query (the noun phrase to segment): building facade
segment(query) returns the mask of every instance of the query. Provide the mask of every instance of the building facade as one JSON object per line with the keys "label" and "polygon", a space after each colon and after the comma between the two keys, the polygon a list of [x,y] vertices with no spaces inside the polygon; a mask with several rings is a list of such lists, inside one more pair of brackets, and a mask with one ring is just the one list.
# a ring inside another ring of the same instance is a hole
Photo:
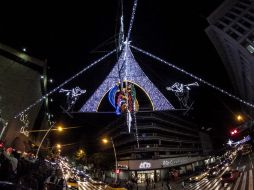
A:
{"label": "building facade", "polygon": [[[125,117],[122,117],[113,123],[106,127],[104,131],[100,135],[112,138],[116,149],[116,153],[118,161],[118,166],[120,169],[119,177],[123,179],[137,178],[139,183],[143,183],[148,178],[149,178],[155,181],[159,181],[168,177],[170,171],[176,169],[181,174],[192,172],[203,167],[206,156],[212,149],[207,149],[208,145],[202,146],[200,133],[196,125],[183,119],[177,114],[162,112],[141,112],[136,113],[136,119],[137,129],[133,122],[131,133],[128,133]],[[211,148],[211,140],[209,146]]]}
{"label": "building facade", "polygon": [[41,77],[46,68],[46,62],[27,55],[25,52],[19,51],[7,46],[3,44],[0,44],[0,96],[1,98],[0,103],[1,115],[1,119],[9,123],[5,129],[3,125],[0,127],[1,135],[1,140],[4,140],[7,146],[13,146],[17,149],[22,151],[26,151],[28,147],[28,142],[31,137],[26,135],[26,131],[33,129],[37,116],[41,107],[41,103],[31,109],[28,113],[27,119],[29,123],[28,127],[23,127],[25,126],[20,117],[15,119],[14,117],[27,107],[32,104],[42,96],[43,86],[43,81]]}
{"label": "building facade", "polygon": [[[206,32],[211,41],[215,47],[223,62],[234,87],[237,95],[241,97],[244,100],[253,104],[254,102],[254,91],[253,93],[254,77],[253,73],[254,71],[254,67],[253,63],[254,59],[254,0],[226,0],[223,4],[214,11],[207,19],[209,23],[209,27],[206,28]],[[247,112],[252,113],[253,111],[249,109]]]}

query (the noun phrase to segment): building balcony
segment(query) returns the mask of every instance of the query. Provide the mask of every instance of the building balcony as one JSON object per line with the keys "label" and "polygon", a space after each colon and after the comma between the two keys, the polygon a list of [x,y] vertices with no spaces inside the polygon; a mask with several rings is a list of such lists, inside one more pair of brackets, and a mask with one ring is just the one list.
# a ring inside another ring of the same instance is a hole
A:
{"label": "building balcony", "polygon": [[136,146],[131,146],[127,147],[122,150],[117,150],[117,154],[119,155],[129,153],[131,154],[132,153],[151,152],[182,152],[198,152],[202,150],[201,148],[189,147],[178,147],[174,146],[171,147],[163,145],[164,146],[159,146],[156,144],[151,144],[149,145],[140,145],[139,148],[135,145]]}
{"label": "building balcony", "polygon": [[[161,141],[169,142],[184,143],[196,144],[200,142],[197,140],[187,140],[176,137],[170,136],[154,133],[146,133],[142,135],[138,135],[139,141],[149,141],[153,140],[158,141],[160,140]],[[120,141],[115,141],[116,147],[118,147],[129,143],[136,143],[136,138],[134,137],[130,138],[130,137],[128,138],[123,140],[122,138]]]}

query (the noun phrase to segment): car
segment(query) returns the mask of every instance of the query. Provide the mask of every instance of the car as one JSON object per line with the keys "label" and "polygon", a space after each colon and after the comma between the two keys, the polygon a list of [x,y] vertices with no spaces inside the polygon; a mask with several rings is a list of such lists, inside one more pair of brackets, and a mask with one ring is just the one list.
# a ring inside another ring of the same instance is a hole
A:
{"label": "car", "polygon": [[104,185],[104,183],[97,178],[90,178],[89,181],[94,185]]}
{"label": "car", "polygon": [[126,188],[116,185],[108,185],[105,190],[128,190]]}
{"label": "car", "polygon": [[228,165],[229,164],[224,165],[226,164],[222,163],[218,165],[218,169],[221,171],[225,169]]}
{"label": "car", "polygon": [[192,182],[196,182],[201,180],[207,176],[209,174],[206,172],[202,172],[189,178],[189,181]]}
{"label": "car", "polygon": [[67,186],[69,190],[78,190],[79,188],[79,186],[77,180],[73,178],[69,178],[68,180],[67,178]]}
{"label": "car", "polygon": [[208,177],[210,178],[218,176],[220,172],[220,170],[217,166],[216,168],[210,169],[208,173]]}
{"label": "car", "polygon": [[235,182],[240,175],[240,171],[238,170],[230,170],[226,172],[221,176],[221,182],[223,186],[226,182],[227,183]]}

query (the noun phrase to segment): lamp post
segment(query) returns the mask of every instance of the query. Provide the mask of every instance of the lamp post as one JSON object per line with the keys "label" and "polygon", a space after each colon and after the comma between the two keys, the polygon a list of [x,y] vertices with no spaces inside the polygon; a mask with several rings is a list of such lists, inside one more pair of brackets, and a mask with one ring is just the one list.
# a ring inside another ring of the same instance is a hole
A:
{"label": "lamp post", "polygon": [[[0,140],[1,140],[6,129],[8,125],[8,122],[3,122],[2,125],[3,126],[0,136]],[[1,119],[1,118],[0,117],[0,119]]]}
{"label": "lamp post", "polygon": [[[54,122],[47,131],[41,141],[36,153],[36,158],[38,158],[38,155],[41,147],[46,137],[53,127],[55,126],[56,122]],[[62,131],[62,127],[59,127],[58,130],[61,131]]]}
{"label": "lamp post", "polygon": [[[115,147],[112,137],[110,137],[110,141],[111,141],[114,152],[115,162],[115,183],[117,183],[117,181],[118,175],[117,177],[118,173],[117,175],[118,167],[118,165],[116,153]],[[107,138],[103,138],[102,141],[105,145],[106,144],[108,143],[108,139]]]}

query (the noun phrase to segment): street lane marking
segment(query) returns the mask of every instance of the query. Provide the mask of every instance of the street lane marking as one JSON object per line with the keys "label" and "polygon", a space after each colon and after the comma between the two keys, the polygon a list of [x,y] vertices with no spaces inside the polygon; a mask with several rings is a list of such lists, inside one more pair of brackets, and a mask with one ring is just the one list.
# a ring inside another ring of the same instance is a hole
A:
{"label": "street lane marking", "polygon": [[252,170],[249,170],[249,186],[248,190],[253,190],[253,175]]}
{"label": "street lane marking", "polygon": [[227,188],[226,190],[231,190],[233,185],[231,183]]}
{"label": "street lane marking", "polygon": [[219,188],[220,188],[222,184],[220,182],[219,184],[216,188],[215,190],[219,190]]}
{"label": "street lane marking", "polygon": [[246,185],[247,172],[245,170],[244,174],[243,181],[242,180],[241,190],[244,190]]}
{"label": "street lane marking", "polygon": [[253,166],[252,159],[250,157],[250,153],[248,156],[251,163],[251,167],[253,170]]}
{"label": "street lane marking", "polygon": [[242,174],[243,173],[241,173],[237,180],[236,184],[233,190],[237,190],[237,189],[239,185]]}

